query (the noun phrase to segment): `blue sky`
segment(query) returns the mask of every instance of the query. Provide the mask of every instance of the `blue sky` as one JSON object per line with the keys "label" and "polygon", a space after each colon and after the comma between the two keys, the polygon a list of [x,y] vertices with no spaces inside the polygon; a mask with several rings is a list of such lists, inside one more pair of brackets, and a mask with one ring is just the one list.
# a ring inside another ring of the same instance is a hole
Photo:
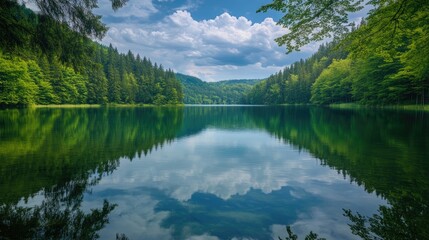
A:
{"label": "blue sky", "polygon": [[279,12],[255,13],[259,7],[270,2],[269,0],[129,0],[126,6],[115,12],[111,9],[110,0],[100,0],[99,7],[95,12],[102,16],[102,20],[110,28],[106,35],[101,42],[106,45],[111,44],[123,52],[130,50],[136,54],[150,58],[152,61],[178,72],[198,77],[206,81],[215,81],[231,79],[245,79],[264,78],[282,69],[286,66],[302,58],[306,58],[316,51],[319,44],[315,43],[303,47],[300,52],[285,55],[285,48],[277,46],[274,40],[288,31],[275,23],[281,16]]}

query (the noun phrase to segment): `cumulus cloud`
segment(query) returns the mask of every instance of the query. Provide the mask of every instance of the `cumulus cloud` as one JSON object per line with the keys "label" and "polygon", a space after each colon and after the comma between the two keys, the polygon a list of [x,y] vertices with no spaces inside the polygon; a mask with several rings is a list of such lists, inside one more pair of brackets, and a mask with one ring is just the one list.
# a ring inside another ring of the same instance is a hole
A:
{"label": "cumulus cloud", "polygon": [[[309,48],[300,53],[289,55],[284,54],[285,49],[278,46],[274,39],[288,32],[277,24],[272,18],[267,18],[261,22],[255,23],[243,16],[235,17],[226,12],[212,19],[196,21],[188,10],[178,10],[167,16],[160,21],[142,24],[137,23],[133,24],[115,23],[110,24],[110,29],[103,41],[107,44],[111,43],[124,53],[130,49],[134,52],[146,56],[168,68],[187,74],[193,75],[209,81],[237,78],[261,78],[266,77],[300,58],[308,56],[315,49]],[[143,11],[142,16],[146,16],[147,11]],[[135,17],[139,14],[131,14]]]}

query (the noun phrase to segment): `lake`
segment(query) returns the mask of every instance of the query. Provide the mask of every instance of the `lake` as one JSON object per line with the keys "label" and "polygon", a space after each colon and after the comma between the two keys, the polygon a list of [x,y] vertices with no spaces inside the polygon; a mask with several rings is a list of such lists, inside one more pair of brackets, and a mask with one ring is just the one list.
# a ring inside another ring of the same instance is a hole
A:
{"label": "lake", "polygon": [[422,112],[366,109],[362,110],[342,110],[317,107],[219,106],[187,106],[183,107],[139,107],[0,110],[0,238],[61,239],[171,239],[275,239],[287,237],[286,225],[302,239],[311,231],[328,239],[361,239],[348,226],[358,222],[358,214],[371,219],[372,227],[367,224],[370,234],[377,234],[387,239],[423,239],[428,236],[429,214],[429,114]]}

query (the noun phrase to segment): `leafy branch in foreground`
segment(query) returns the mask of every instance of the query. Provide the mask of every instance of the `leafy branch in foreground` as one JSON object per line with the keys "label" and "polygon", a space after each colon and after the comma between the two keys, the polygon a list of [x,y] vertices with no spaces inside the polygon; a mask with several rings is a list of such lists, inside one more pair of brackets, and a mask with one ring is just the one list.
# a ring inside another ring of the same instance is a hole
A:
{"label": "leafy branch in foreground", "polygon": [[325,0],[321,1],[303,0],[290,0],[286,1],[282,0],[275,0],[271,3],[263,6],[256,12],[265,12],[273,10],[282,12],[286,14],[278,21],[278,24],[288,29],[288,33],[274,40],[281,46],[286,45],[287,53],[294,51],[299,51],[300,47],[314,41],[318,41],[338,35],[346,32],[350,24],[348,22],[348,14],[359,11],[363,8],[363,0]]}
{"label": "leafy branch in foreground", "polygon": [[278,22],[278,24],[288,29],[288,33],[274,40],[281,46],[285,45],[288,53],[295,51],[299,51],[301,47],[314,41],[318,41],[329,38],[341,37],[350,30],[355,23],[350,21],[350,14],[355,13],[361,10],[366,6],[371,6],[372,9],[368,12],[367,19],[378,18],[378,21],[372,21],[372,25],[365,31],[364,37],[358,36],[361,39],[371,39],[380,32],[387,32],[395,35],[409,24],[410,17],[426,12],[429,5],[428,0],[399,0],[395,1],[387,0],[372,0],[368,1],[358,0],[322,0],[318,1],[310,0],[273,0],[273,2],[265,5],[258,9],[257,12],[266,12],[269,10],[279,11],[285,14]]}
{"label": "leafy branch in foreground", "polygon": [[[53,0],[27,0],[27,1],[35,4],[40,10],[40,14],[48,16],[57,21],[69,25],[74,30],[88,37],[95,37],[101,39],[107,31],[107,28],[105,24],[101,22],[101,16],[94,14],[93,9],[98,7],[98,0],[75,0],[71,1]],[[128,2],[128,0],[110,0],[113,10],[116,10],[120,8]]]}

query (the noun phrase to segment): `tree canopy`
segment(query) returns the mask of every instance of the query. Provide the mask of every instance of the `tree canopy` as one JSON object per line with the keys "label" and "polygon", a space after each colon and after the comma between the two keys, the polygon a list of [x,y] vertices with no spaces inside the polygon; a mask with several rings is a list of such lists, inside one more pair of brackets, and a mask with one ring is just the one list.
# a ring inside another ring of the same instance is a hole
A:
{"label": "tree canopy", "polygon": [[[153,64],[148,58],[133,54],[130,50],[127,54],[121,53],[112,46],[106,47],[93,42],[89,38],[78,33],[65,24],[60,23],[54,19],[36,14],[18,3],[10,1],[0,2],[0,17],[15,19],[17,24],[24,26],[23,33],[15,29],[10,30],[8,25],[0,22],[0,107],[24,106],[31,104],[77,104],[88,103],[92,104],[121,103],[178,104],[183,101],[182,87],[171,70],[164,69],[161,65]],[[21,42],[13,42],[15,38]],[[9,29],[13,34],[9,34]]]}
{"label": "tree canopy", "polygon": [[[93,9],[98,7],[98,0],[74,0],[70,1],[58,0],[27,0],[26,3],[34,3],[40,10],[39,14],[47,16],[61,23],[66,24],[72,29],[77,32],[88,37],[95,37],[101,39],[107,31],[107,28],[105,24],[101,22],[101,16],[94,14]],[[9,25],[13,28],[20,25],[13,17],[2,17],[3,24]],[[110,0],[112,5],[112,9],[116,10],[123,6],[129,0]],[[20,2],[17,0],[5,0],[0,4],[0,8],[6,8],[12,2]]]}
{"label": "tree canopy", "polygon": [[372,21],[367,32],[365,32],[365,37],[360,39],[370,39],[374,33],[383,31],[394,34],[397,30],[406,26],[409,18],[421,12],[427,11],[429,2],[425,0],[372,0],[368,1],[360,0],[323,0],[319,1],[309,0],[273,0],[273,2],[265,5],[260,8],[257,12],[265,12],[269,10],[279,11],[286,14],[278,21],[278,24],[288,29],[288,33],[276,39],[276,42],[281,46],[285,45],[288,53],[293,51],[297,51],[303,46],[311,42],[330,38],[339,37],[350,30],[355,23],[349,21],[349,15],[362,9],[366,6],[372,7],[368,14],[368,20],[378,18],[378,21]]}
{"label": "tree canopy", "polygon": [[[285,45],[289,52],[293,51],[310,42],[328,37],[338,37],[328,44],[322,44],[318,52],[308,59],[296,62],[256,85],[245,98],[248,103],[264,104],[305,103],[324,104],[350,102],[373,105],[412,104],[426,104],[429,99],[429,1],[425,0],[408,1],[402,0],[373,0],[368,2],[347,0],[330,1],[294,0],[287,1],[277,0],[272,3],[262,7],[260,11],[271,9],[285,12],[285,16],[278,23],[290,29],[289,33],[277,39],[280,45]],[[348,14],[362,8],[366,4],[370,4],[374,7],[369,12],[368,17],[357,26],[348,29]]]}

